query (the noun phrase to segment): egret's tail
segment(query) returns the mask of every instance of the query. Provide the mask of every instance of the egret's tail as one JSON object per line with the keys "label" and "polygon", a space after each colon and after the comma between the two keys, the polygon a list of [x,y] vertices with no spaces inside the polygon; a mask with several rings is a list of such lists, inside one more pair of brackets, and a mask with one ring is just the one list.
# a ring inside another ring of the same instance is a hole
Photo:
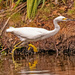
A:
{"label": "egret's tail", "polygon": [[10,28],[6,29],[6,32],[13,32],[14,28],[15,27],[8,27]]}

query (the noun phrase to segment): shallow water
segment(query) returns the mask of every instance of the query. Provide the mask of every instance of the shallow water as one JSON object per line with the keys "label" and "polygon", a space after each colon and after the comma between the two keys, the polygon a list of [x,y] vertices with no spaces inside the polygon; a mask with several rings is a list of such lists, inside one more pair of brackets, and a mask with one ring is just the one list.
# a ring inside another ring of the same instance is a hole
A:
{"label": "shallow water", "polygon": [[75,75],[75,56],[67,56],[61,55],[57,57],[59,58],[55,58],[55,55],[50,55],[46,53],[47,54],[41,54],[26,56],[18,56],[20,57],[15,56],[13,60],[11,56],[4,56],[6,57],[1,56],[0,59],[0,75]]}

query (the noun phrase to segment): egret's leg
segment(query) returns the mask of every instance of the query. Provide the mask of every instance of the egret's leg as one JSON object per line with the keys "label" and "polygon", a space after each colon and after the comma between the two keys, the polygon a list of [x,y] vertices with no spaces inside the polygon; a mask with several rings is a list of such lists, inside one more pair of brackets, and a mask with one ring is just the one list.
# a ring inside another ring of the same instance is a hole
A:
{"label": "egret's leg", "polygon": [[16,69],[16,68],[20,66],[21,64],[16,63],[16,61],[14,59],[14,53],[15,49],[19,48],[17,46],[16,48],[12,50],[12,57],[13,63],[15,66],[15,71]]}
{"label": "egret's leg", "polygon": [[23,41],[21,41],[15,45],[14,48],[21,44]]}
{"label": "egret's leg", "polygon": [[15,45],[13,50],[12,51],[12,57],[14,55],[14,51],[19,48],[22,48],[20,47],[16,47],[25,41],[21,41]]}
{"label": "egret's leg", "polygon": [[23,48],[21,47],[16,47],[12,50],[12,54],[14,57],[14,51],[19,48]]}
{"label": "egret's leg", "polygon": [[30,50],[31,46],[33,48],[34,52],[38,52],[37,48],[33,45],[31,44],[29,44],[29,46],[28,50]]}

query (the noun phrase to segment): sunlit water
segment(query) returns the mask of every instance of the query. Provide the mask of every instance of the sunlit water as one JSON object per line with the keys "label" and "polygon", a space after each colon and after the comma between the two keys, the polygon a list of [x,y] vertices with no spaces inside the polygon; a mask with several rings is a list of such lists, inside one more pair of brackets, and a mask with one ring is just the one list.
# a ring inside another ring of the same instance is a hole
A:
{"label": "sunlit water", "polygon": [[55,57],[55,55],[50,55],[46,53],[44,54],[39,54],[35,55],[25,56],[14,57],[14,61],[11,56],[4,56],[6,57],[0,56],[0,75],[75,75],[75,56],[66,56],[62,55],[58,56],[58,58]]}

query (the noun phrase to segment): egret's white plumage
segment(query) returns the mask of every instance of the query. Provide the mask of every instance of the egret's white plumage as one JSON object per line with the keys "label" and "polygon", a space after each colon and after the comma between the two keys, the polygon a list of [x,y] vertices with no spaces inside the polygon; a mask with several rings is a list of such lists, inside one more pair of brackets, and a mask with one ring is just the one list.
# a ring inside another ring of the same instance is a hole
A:
{"label": "egret's white plumage", "polygon": [[56,18],[53,20],[54,26],[55,24],[55,29],[50,31],[42,28],[30,27],[23,27],[17,28],[11,27],[5,31],[7,32],[11,32],[15,34],[18,38],[20,38],[21,41],[25,41],[23,40],[30,41],[28,40],[33,41],[41,40],[47,38],[56,34],[60,29],[59,25],[57,23],[58,21],[62,21],[62,18],[66,18],[62,16],[60,16]]}
{"label": "egret's white plumage", "polygon": [[[21,41],[24,41],[24,40],[31,40],[31,41],[34,41],[34,40],[41,40],[45,38],[47,38],[53,35],[52,33],[54,33],[54,34],[57,33],[58,31],[55,31],[56,29],[51,31],[42,28],[36,28],[36,27],[20,27],[20,28],[11,28],[11,27],[9,29],[6,30],[6,32],[11,32],[14,33],[16,36],[19,37]],[[51,35],[49,35],[50,33]],[[55,33],[54,32],[55,32]]]}
{"label": "egret's white plumage", "polygon": [[54,26],[55,27],[53,31],[52,29],[51,31],[41,28],[31,27],[23,27],[17,28],[11,27],[7,29],[6,28],[6,32],[11,32],[15,34],[18,38],[20,38],[21,41],[27,41],[25,42],[33,41],[42,40],[46,38],[50,37],[56,34],[60,29],[60,27],[57,22],[62,21],[68,21],[69,20],[70,22],[70,19],[68,19],[63,16],[59,16],[53,20]]}

